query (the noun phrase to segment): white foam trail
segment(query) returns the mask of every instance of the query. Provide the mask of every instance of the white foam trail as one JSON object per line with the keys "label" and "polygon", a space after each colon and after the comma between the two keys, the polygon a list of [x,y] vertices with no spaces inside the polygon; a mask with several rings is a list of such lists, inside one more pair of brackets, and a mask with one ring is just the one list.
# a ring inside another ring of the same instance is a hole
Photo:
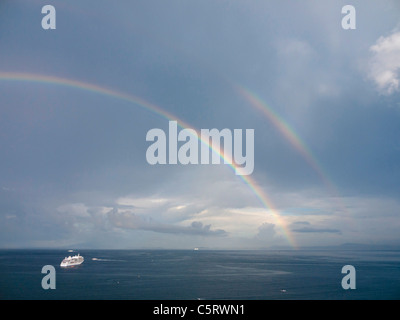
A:
{"label": "white foam trail", "polygon": [[110,259],[93,258],[91,259],[94,261],[127,261],[125,260]]}

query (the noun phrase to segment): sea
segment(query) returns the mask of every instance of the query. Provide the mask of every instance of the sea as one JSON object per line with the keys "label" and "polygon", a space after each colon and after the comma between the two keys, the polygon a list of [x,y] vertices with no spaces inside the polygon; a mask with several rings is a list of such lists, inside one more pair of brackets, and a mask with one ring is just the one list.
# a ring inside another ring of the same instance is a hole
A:
{"label": "sea", "polygon": [[[395,250],[200,250],[82,250],[71,252],[64,250],[20,250],[0,250],[0,300],[7,300],[396,300],[400,298],[400,250]],[[62,258],[78,253],[86,259],[81,265],[68,268],[59,267]],[[351,273],[342,272],[343,266],[354,266],[352,277],[354,288],[343,288],[343,280]],[[54,267],[51,281],[49,272],[42,268],[49,265]],[[53,281],[54,289],[43,286],[43,282],[49,283]]]}

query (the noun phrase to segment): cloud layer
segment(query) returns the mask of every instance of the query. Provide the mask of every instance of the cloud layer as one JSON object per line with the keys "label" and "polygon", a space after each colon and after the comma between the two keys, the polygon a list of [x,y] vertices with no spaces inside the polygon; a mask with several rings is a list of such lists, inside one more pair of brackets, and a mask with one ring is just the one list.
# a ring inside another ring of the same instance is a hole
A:
{"label": "cloud layer", "polygon": [[145,219],[131,212],[125,211],[119,212],[118,209],[114,209],[108,213],[108,218],[112,224],[116,227],[126,229],[151,231],[160,233],[175,234],[179,235],[180,234],[202,236],[226,236],[227,232],[221,229],[213,230],[211,229],[211,225],[203,225],[202,222],[194,221],[188,226],[175,225],[154,221],[151,219]]}

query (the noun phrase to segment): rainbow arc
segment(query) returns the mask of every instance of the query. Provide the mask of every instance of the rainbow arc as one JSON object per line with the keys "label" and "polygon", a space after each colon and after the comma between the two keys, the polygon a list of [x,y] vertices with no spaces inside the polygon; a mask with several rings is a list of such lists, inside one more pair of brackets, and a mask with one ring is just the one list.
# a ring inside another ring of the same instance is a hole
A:
{"label": "rainbow arc", "polygon": [[[183,129],[193,129],[198,133],[200,132],[175,115],[140,97],[109,88],[86,82],[59,77],[46,75],[27,73],[5,72],[0,72],[0,81],[17,82],[26,82],[67,87],[95,94],[106,96],[123,101],[128,102],[134,105],[148,110],[170,121],[177,121],[178,126]],[[253,177],[242,175],[237,175],[251,190],[252,192],[273,217],[277,225],[281,230],[287,240],[293,248],[297,248],[296,242],[285,221],[279,213],[270,197],[264,191]],[[235,173],[242,169],[231,160],[226,157],[221,150],[217,150],[209,141],[202,140],[200,134],[197,134],[197,137],[201,143],[205,144],[232,168]],[[256,102],[258,101],[249,94],[247,95],[252,101]],[[242,91],[246,94],[246,91]]]}

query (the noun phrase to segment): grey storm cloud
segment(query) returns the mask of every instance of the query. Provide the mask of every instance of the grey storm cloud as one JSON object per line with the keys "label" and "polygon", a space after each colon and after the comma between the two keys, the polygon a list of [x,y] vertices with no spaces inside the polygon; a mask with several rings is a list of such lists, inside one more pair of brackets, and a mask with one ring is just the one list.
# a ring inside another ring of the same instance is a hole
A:
{"label": "grey storm cloud", "polygon": [[[0,1],[0,147],[0,248],[33,246],[52,247],[83,243],[89,247],[137,248],[148,247],[260,247],[287,244],[280,220],[289,226],[299,246],[333,244],[341,242],[398,242],[400,188],[399,109],[384,106],[399,105],[400,83],[400,64],[399,1],[356,0],[357,30],[342,30],[342,2],[334,0],[318,1],[205,1],[124,1],[123,10],[104,1],[56,2],[57,30],[43,30],[40,26],[42,1]],[[254,171],[248,181],[241,179],[226,165],[150,165],[146,160],[146,133],[157,127],[168,132],[168,120],[179,120],[194,129],[254,129]],[[239,93],[239,86],[250,93],[245,97]]]}
{"label": "grey storm cloud", "polygon": [[291,230],[292,232],[303,233],[329,233],[342,234],[341,230],[333,228],[314,227],[310,222],[306,221],[298,221],[291,224]]}
{"label": "grey storm cloud", "polygon": [[303,228],[292,229],[293,232],[304,233],[332,233],[341,234],[341,232],[339,229],[329,228],[323,228],[305,227],[301,227]]}
{"label": "grey storm cloud", "polygon": [[257,236],[256,234],[256,239],[261,240],[270,240],[274,238],[275,235],[276,237],[275,225],[271,223],[263,223],[260,227],[259,225]]}
{"label": "grey storm cloud", "polygon": [[115,208],[108,213],[108,218],[111,223],[116,227],[125,229],[140,230],[151,231],[159,233],[176,234],[196,235],[205,236],[226,236],[227,232],[221,229],[213,230],[211,229],[211,225],[203,225],[203,223],[198,221],[193,221],[190,226],[182,226],[169,224],[165,223],[157,222],[151,219],[146,219],[134,213],[128,211],[120,212]]}

